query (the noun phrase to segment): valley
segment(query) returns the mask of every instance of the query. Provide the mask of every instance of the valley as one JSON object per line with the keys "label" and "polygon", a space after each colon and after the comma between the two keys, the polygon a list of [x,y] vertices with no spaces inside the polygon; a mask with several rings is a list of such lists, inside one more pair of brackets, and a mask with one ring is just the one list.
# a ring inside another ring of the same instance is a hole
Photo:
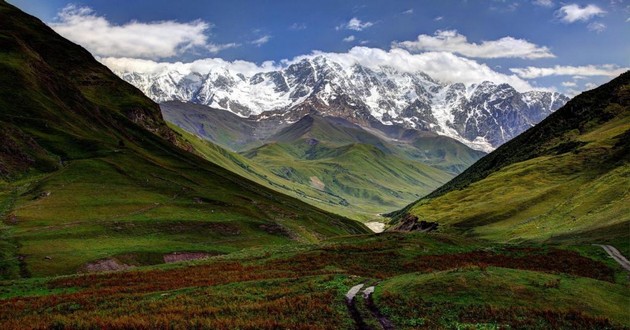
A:
{"label": "valley", "polygon": [[[0,4],[0,329],[522,329],[629,329],[630,321],[630,70],[570,99],[555,90],[530,90],[517,69],[511,77],[464,57],[460,62],[497,77],[497,81],[443,81],[381,57],[361,63],[347,58],[369,48],[362,46],[344,54],[318,52],[275,63],[255,64],[218,58],[165,64],[154,60],[168,58],[180,60],[202,48],[211,53],[247,47],[258,50],[273,37],[222,45],[209,42],[211,24],[201,20],[116,23],[88,8],[70,4],[47,23],[2,0]],[[180,41],[165,56],[116,59],[95,54],[93,43],[107,40],[107,51],[121,51],[129,35],[120,32],[142,31],[140,38],[132,38],[134,51],[149,42],[153,53],[173,39],[206,30],[188,46]],[[435,36],[421,36],[416,43],[438,37],[479,51],[500,42],[537,47],[526,41],[510,37],[474,44],[455,31],[438,31]],[[69,23],[82,25],[69,34],[93,32],[86,44],[74,43],[58,33]],[[331,30],[359,32],[382,24],[354,19]],[[388,54],[421,61],[426,56],[399,49],[410,42],[393,42]],[[457,57],[451,52],[430,52],[437,66]],[[304,33],[308,26],[291,23],[290,33]],[[535,54],[556,61],[547,46]],[[186,34],[173,33],[184,26]],[[94,26],[109,33],[95,33]]]}
{"label": "valley", "polygon": [[473,150],[458,141],[432,133],[413,130],[404,130],[399,133],[399,139],[387,137],[385,133],[375,130],[370,131],[341,118],[325,117],[317,114],[307,115],[291,125],[273,125],[265,121],[255,121],[239,118],[227,112],[196,105],[171,102],[161,105],[166,120],[182,128],[176,128],[195,148],[198,153],[207,159],[259,183],[329,211],[362,221],[383,221],[379,214],[398,209],[427,194],[449,180],[482,156],[483,152]]}

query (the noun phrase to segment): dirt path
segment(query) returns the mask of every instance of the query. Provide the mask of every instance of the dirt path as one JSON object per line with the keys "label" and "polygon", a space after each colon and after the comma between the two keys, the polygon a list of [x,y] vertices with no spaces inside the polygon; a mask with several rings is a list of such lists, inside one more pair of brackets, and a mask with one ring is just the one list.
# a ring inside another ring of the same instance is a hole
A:
{"label": "dirt path", "polygon": [[373,300],[372,295],[374,292],[375,288],[374,286],[370,286],[363,291],[364,297],[366,301],[366,304],[371,313],[379,322],[383,330],[391,330],[395,329],[392,322],[383,315],[375,304]]}
{"label": "dirt path", "polygon": [[630,272],[630,262],[614,247],[610,245],[605,245],[593,244],[601,247],[618,263],[625,269]]}
{"label": "dirt path", "polygon": [[[355,304],[355,298],[364,286],[364,284],[359,284],[352,287],[346,294],[346,303],[350,312],[351,316],[355,322],[355,328],[359,330],[372,330],[372,328],[366,324]],[[363,290],[362,295],[366,302],[366,306],[374,318],[378,320],[383,330],[391,330],[395,329],[392,322],[389,320],[382,314],[374,303],[372,296],[376,286],[369,286]]]}
{"label": "dirt path", "polygon": [[355,323],[355,328],[358,330],[372,330],[367,325],[361,316],[355,304],[354,298],[364,285],[365,284],[359,284],[352,287],[346,294],[346,304],[349,310],[351,316]]}

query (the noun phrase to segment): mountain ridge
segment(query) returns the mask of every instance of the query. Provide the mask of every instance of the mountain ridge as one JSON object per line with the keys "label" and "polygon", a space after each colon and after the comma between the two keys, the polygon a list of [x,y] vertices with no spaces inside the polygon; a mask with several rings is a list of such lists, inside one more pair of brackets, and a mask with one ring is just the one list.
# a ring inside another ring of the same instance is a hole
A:
{"label": "mountain ridge", "polygon": [[231,72],[228,68],[220,66],[209,68],[207,73],[163,69],[156,72],[144,73],[113,70],[122,78],[138,87],[147,95],[158,102],[175,100],[202,104],[232,112],[242,117],[256,116],[259,120],[269,113],[282,116],[285,122],[294,122],[310,111],[317,111],[324,115],[343,118],[365,127],[376,125],[391,125],[430,131],[451,137],[479,150],[490,151],[536,123],[561,106],[569,99],[565,96],[554,92],[532,91],[521,93],[506,84],[495,84],[488,81],[467,85],[461,83],[445,84],[436,81],[422,72],[412,73],[402,72],[386,66],[373,69],[357,64],[344,66],[322,55],[307,58],[275,71],[253,73],[247,74]]}

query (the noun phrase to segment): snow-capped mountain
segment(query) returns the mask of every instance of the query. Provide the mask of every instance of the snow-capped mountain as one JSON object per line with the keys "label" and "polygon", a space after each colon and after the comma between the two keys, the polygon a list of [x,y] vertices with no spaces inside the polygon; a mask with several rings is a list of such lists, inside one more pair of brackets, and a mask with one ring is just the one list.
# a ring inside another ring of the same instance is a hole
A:
{"label": "snow-capped mountain", "polygon": [[487,81],[470,85],[441,83],[420,72],[415,73],[403,72],[387,66],[371,68],[358,64],[342,65],[322,55],[304,59],[279,70],[254,73],[249,75],[233,72],[226,67],[218,66],[210,68],[205,74],[176,69],[147,73],[127,72],[119,71],[115,73],[140,89],[147,95],[158,102],[174,100],[197,103],[230,111],[242,117],[255,116],[261,120],[270,116],[284,116],[287,121],[296,121],[310,111],[343,118],[364,126],[382,125],[393,125],[430,131],[455,138],[476,149],[490,151],[539,122],[569,100],[566,96],[554,92],[534,91],[521,93],[506,84],[496,84]]}

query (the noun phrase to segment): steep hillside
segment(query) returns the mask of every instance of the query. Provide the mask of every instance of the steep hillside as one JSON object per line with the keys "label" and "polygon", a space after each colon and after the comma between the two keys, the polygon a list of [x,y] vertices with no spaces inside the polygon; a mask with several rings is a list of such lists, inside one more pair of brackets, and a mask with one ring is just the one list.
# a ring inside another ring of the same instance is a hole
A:
{"label": "steep hillside", "polygon": [[267,138],[290,124],[277,120],[258,120],[258,118],[243,118],[228,111],[215,109],[202,105],[173,101],[159,104],[165,120],[189,132],[215,144],[236,152],[242,151],[262,145]]}
{"label": "steep hillside", "polygon": [[[57,35],[40,21],[0,1],[0,127],[0,212],[3,222],[0,228],[0,277],[56,275],[83,271],[126,268],[130,266],[160,263],[173,259],[220,254],[251,246],[319,240],[329,236],[367,232],[366,228],[355,222],[325,212],[247,180],[182,149],[192,150],[192,146],[167,127],[160,114],[159,107],[135,88],[121,80],[94,59],[87,51]],[[173,252],[192,252],[182,256]]]}
{"label": "steep hillside", "polygon": [[629,245],[630,223],[630,73],[628,72],[601,87],[581,94],[536,126],[489,154],[451,181],[431,194],[394,215],[397,220],[407,213],[477,235],[498,240],[536,240],[597,242],[615,240],[625,247]]}

